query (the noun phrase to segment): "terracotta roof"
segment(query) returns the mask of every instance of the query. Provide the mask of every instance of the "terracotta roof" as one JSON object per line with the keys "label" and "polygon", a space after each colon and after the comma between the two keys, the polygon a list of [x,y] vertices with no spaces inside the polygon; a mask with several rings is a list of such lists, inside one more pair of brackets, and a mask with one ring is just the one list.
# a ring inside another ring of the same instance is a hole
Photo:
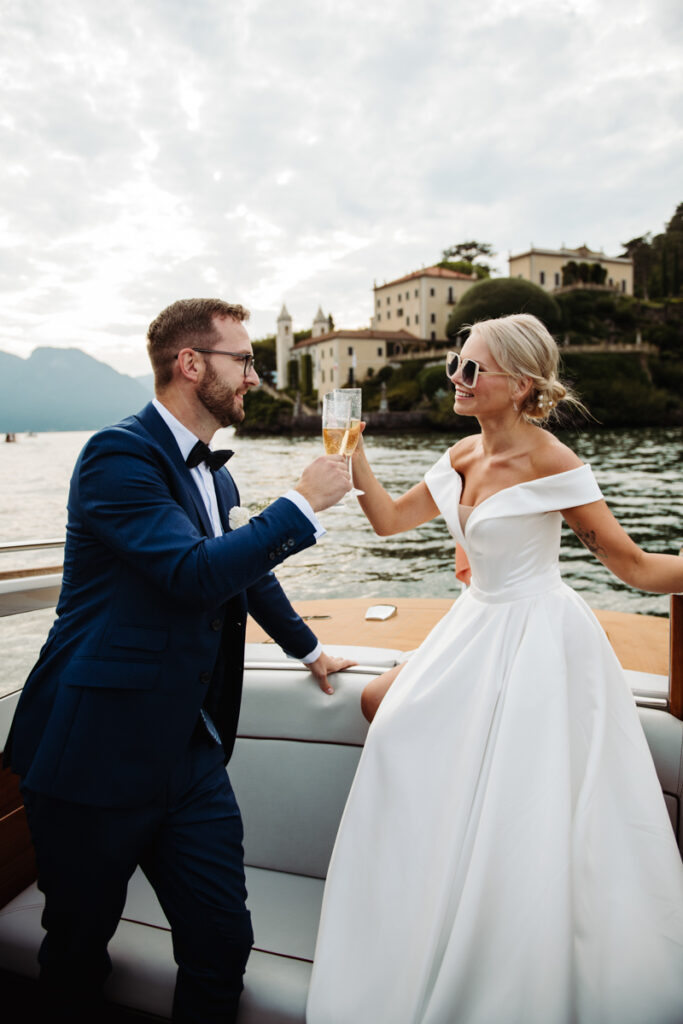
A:
{"label": "terracotta roof", "polygon": [[367,339],[405,341],[419,342],[424,340],[405,330],[390,331],[367,329],[353,329],[351,330],[337,330],[297,342],[292,348],[297,349],[336,339],[351,339],[360,340]]}
{"label": "terracotta roof", "polygon": [[464,280],[469,281],[477,281],[476,275],[470,275],[437,266],[432,266],[411,273],[399,278],[383,284],[374,286],[375,291],[421,277]]}

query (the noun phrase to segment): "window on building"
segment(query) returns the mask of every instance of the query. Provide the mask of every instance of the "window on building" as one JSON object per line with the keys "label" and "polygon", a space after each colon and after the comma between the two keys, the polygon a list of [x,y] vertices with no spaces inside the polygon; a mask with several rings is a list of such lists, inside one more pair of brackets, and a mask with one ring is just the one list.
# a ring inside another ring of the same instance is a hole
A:
{"label": "window on building", "polygon": [[398,317],[402,317],[403,315],[403,310],[402,308],[398,308],[397,311],[397,315]]}
{"label": "window on building", "polygon": [[321,372],[321,380],[324,384],[325,380],[325,372],[323,369]]}
{"label": "window on building", "polygon": [[420,297],[419,296],[419,290],[417,289],[415,289],[414,296],[416,298]]}
{"label": "window on building", "polygon": [[390,303],[390,296],[387,296],[386,301],[388,306]]}
{"label": "window on building", "polygon": [[402,294],[400,292],[398,295],[398,301],[400,302],[402,298]]}
{"label": "window on building", "polygon": [[379,299],[377,299],[377,308],[380,309],[381,305],[381,300]]}
{"label": "window on building", "polygon": [[627,284],[626,280],[622,279],[621,284],[621,289],[622,293],[626,293],[626,290]]}
{"label": "window on building", "polygon": [[287,325],[284,325],[284,333],[287,334],[289,333],[289,325],[285,324]]}
{"label": "window on building", "polygon": [[610,277],[608,281],[609,286],[613,286],[614,284],[613,278]]}
{"label": "window on building", "polygon": [[453,298],[453,287],[449,285],[448,292],[448,301],[449,303],[453,303],[454,299]]}
{"label": "window on building", "polygon": [[545,283],[545,271],[540,271],[539,274],[539,281],[540,285],[544,285]]}
{"label": "window on building", "polygon": [[352,346],[348,346],[347,351],[348,356],[353,356],[353,348]]}
{"label": "window on building", "polygon": [[430,296],[433,297],[435,296],[435,292],[434,288],[430,288]]}
{"label": "window on building", "polygon": [[559,287],[560,285],[560,274],[556,272],[554,275],[554,283],[555,287]]}
{"label": "window on building", "polygon": [[381,314],[379,313],[377,313],[376,319],[378,322],[381,321]]}
{"label": "window on building", "polygon": [[432,341],[435,341],[436,339],[436,333],[435,331],[431,331],[430,337]]}
{"label": "window on building", "polygon": [[382,357],[383,353],[382,347],[378,347],[377,349],[377,353],[378,357]]}
{"label": "window on building", "polygon": [[389,319],[391,318],[391,314],[390,311],[387,311],[387,315],[386,313],[387,319]]}
{"label": "window on building", "polygon": [[410,326],[410,319],[409,315],[406,319],[406,325],[409,326]]}
{"label": "window on building", "polygon": [[330,347],[329,354],[331,358],[333,355],[333,347]]}
{"label": "window on building", "polygon": [[330,372],[330,382],[334,383],[334,368],[332,368]]}
{"label": "window on building", "polygon": [[415,323],[418,324],[419,324],[419,316],[417,313],[415,316]]}
{"label": "window on building", "polygon": [[432,323],[436,323],[436,315],[435,313],[431,313],[430,316],[430,322]]}

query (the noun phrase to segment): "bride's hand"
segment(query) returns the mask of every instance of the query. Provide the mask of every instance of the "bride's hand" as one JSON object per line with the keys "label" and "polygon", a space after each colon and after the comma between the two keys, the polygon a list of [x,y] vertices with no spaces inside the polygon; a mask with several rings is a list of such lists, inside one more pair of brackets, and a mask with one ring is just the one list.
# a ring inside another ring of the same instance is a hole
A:
{"label": "bride's hand", "polygon": [[359,452],[364,455],[364,449],[363,440],[362,436],[366,426],[366,422],[361,420],[360,429],[361,432],[355,449],[351,458],[354,459]]}

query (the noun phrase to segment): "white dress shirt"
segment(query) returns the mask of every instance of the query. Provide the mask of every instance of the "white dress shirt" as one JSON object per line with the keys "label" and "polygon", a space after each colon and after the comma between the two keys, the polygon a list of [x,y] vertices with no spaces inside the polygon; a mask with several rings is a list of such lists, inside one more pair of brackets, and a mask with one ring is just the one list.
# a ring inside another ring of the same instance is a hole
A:
{"label": "white dress shirt", "polygon": [[[190,470],[211,520],[215,536],[220,536],[224,533],[220,518],[213,476],[207,464],[203,462]],[[155,397],[152,402],[155,408],[173,434],[184,462],[199,439],[186,427]],[[314,528],[316,541],[326,532],[317,519],[309,503],[298,491],[290,490],[283,497],[292,501],[309,520]],[[323,651],[319,641],[313,651],[298,660],[308,664],[317,659]]]}

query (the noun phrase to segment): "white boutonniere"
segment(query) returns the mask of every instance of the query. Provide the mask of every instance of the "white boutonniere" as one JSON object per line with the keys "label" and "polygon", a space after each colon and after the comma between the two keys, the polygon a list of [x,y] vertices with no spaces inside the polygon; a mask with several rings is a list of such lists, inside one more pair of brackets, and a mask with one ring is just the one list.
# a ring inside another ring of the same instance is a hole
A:
{"label": "white boutonniere", "polygon": [[245,508],[241,506],[233,506],[229,511],[229,525],[232,531],[247,524],[251,518],[250,512]]}

